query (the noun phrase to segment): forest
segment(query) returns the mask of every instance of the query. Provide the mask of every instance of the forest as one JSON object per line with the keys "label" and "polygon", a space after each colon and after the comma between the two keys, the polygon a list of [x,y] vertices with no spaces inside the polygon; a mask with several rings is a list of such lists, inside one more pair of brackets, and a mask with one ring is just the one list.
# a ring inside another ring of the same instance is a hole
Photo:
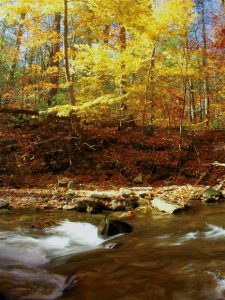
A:
{"label": "forest", "polygon": [[[66,171],[84,181],[92,180],[102,182],[105,177],[110,181],[123,184],[131,181],[141,174],[147,172],[146,184],[159,178],[166,179],[178,173],[185,177],[198,180],[207,169],[210,162],[217,161],[223,164],[223,156],[213,153],[209,147],[203,145],[212,144],[222,153],[224,149],[223,136],[225,121],[225,94],[224,85],[225,67],[224,56],[225,38],[224,15],[224,1],[163,0],[159,1],[143,0],[137,1],[131,0],[115,1],[111,3],[96,0],[84,1],[13,1],[5,0],[0,2],[1,13],[0,18],[0,115],[2,127],[2,175],[0,179],[2,186],[20,186],[19,180],[24,177],[32,179],[34,175],[52,174],[54,178]],[[4,141],[11,134],[17,141]],[[17,142],[18,146],[6,145]],[[183,167],[188,159],[189,164]],[[193,166],[199,169],[194,171]]]}
{"label": "forest", "polygon": [[59,116],[66,116],[73,114],[76,120],[74,125],[78,127],[84,123],[116,123],[120,126],[130,120],[142,126],[157,126],[168,127],[175,126],[193,128],[212,128],[216,129],[224,127],[224,48],[225,44],[224,13],[224,1],[165,0],[160,1],[142,0],[138,1],[126,0],[110,3],[96,0],[84,1],[17,1],[0,1],[1,14],[0,19],[0,83],[1,87],[0,104],[3,112],[9,109],[30,109],[38,112],[55,113]]}
{"label": "forest", "polygon": [[0,0],[0,250],[0,300],[74,300],[225,300],[225,270],[224,257],[225,219],[225,17],[225,0],[21,0]]}

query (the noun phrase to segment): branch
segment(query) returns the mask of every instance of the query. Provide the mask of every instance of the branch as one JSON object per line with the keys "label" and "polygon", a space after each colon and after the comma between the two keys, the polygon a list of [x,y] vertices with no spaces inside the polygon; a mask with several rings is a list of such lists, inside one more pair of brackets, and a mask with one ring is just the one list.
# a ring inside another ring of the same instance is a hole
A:
{"label": "branch", "polygon": [[211,164],[214,166],[216,166],[225,167],[225,163],[220,163],[216,161]]}
{"label": "branch", "polygon": [[35,110],[22,109],[10,108],[2,108],[1,110],[0,108],[0,113],[3,113],[16,114],[14,115],[18,114],[33,115],[39,115],[39,112]]}

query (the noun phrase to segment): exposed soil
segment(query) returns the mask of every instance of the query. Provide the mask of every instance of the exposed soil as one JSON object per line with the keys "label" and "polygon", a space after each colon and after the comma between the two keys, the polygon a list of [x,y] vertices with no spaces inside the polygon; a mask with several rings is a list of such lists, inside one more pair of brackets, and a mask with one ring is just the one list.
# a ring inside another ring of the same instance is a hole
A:
{"label": "exposed soil", "polygon": [[103,188],[138,185],[133,180],[141,173],[144,181],[138,184],[145,186],[151,185],[153,186],[181,184],[200,184],[211,185],[224,178],[224,167],[214,167],[210,164],[215,161],[224,162],[225,154],[225,131],[214,130],[197,132],[185,132],[181,139],[178,130],[157,129],[153,135],[146,135],[141,128],[128,128],[124,130],[119,130],[115,127],[101,127],[85,126],[83,139],[76,139],[71,134],[70,122],[65,119],[58,119],[48,118],[41,122],[36,119],[25,121],[15,121],[15,118],[1,117],[0,122],[0,186],[9,188],[36,187],[42,188],[57,183],[57,178],[67,177],[84,186],[95,186]]}

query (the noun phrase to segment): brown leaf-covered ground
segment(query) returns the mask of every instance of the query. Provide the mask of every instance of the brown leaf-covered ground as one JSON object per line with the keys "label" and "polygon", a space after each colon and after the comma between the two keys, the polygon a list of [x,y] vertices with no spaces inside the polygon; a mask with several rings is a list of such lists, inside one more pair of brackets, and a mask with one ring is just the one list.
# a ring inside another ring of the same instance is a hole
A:
{"label": "brown leaf-covered ground", "polygon": [[41,121],[36,120],[21,121],[5,116],[0,116],[0,187],[14,188],[45,187],[51,184],[56,184],[58,178],[65,177],[71,178],[84,187],[92,187],[107,188],[137,185],[132,181],[141,173],[144,181],[138,185],[149,186],[192,184],[200,184],[211,185],[224,178],[224,167],[212,166],[212,161],[225,162],[225,130],[208,130],[197,132],[185,132],[181,138],[177,129],[157,129],[153,135],[149,136],[144,134],[142,128],[128,128],[124,130],[119,130],[115,127],[85,126],[82,138],[77,139],[71,135],[70,121],[63,119],[47,118]]}

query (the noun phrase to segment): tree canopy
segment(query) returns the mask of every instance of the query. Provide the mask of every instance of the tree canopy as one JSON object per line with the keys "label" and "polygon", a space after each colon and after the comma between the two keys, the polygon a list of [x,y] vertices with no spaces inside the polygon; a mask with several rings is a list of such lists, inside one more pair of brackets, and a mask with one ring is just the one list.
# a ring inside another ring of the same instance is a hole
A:
{"label": "tree canopy", "polygon": [[225,123],[224,54],[224,6],[221,0],[213,11],[213,6],[206,6],[213,1],[173,0],[138,0],[108,1],[104,0],[72,1],[0,0],[0,103],[1,109],[18,108],[57,113],[61,116],[66,116],[73,112],[81,122],[98,122],[111,120],[122,123],[131,116],[137,124],[169,126],[204,126],[223,127]]}

